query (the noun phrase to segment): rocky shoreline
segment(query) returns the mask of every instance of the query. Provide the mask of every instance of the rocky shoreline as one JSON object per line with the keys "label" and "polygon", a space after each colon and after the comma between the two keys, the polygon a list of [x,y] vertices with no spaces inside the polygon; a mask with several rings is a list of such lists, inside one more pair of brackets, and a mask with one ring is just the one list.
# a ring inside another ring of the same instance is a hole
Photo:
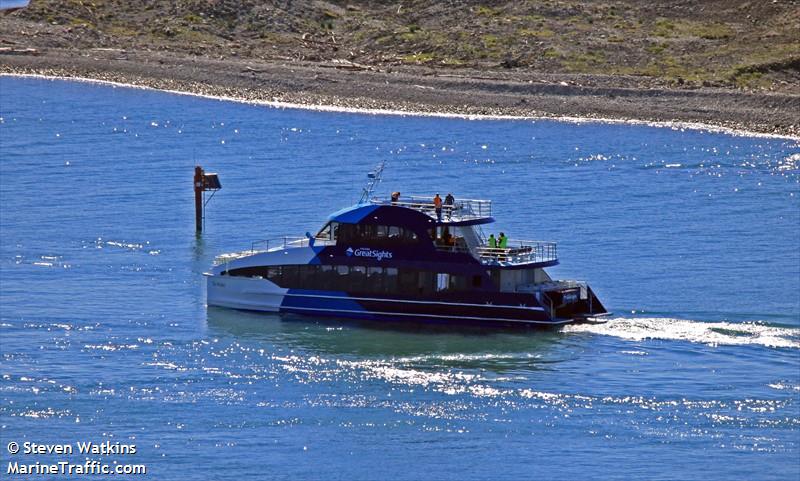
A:
{"label": "rocky shoreline", "polygon": [[261,102],[281,102],[311,106],[329,106],[342,108],[470,115],[537,117],[572,117],[653,122],[697,123],[727,129],[800,138],[800,95],[740,91],[715,87],[683,88],[645,84],[643,79],[614,76],[549,74],[513,71],[444,70],[418,67],[378,68],[345,61],[316,62],[270,60],[220,59],[159,52],[134,52],[118,49],[95,49],[79,53],[66,48],[31,52],[0,52],[0,73],[89,78],[167,90]]}

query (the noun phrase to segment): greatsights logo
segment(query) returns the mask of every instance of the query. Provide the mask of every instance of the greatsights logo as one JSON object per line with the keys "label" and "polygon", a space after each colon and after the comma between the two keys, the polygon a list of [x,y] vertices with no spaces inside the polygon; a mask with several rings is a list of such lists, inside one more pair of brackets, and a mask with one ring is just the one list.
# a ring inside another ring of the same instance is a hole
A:
{"label": "greatsights logo", "polygon": [[375,250],[368,248],[359,248],[354,250],[351,246],[344,253],[349,257],[354,256],[358,257],[362,257],[373,258],[379,261],[386,259],[391,259],[393,256],[392,252],[384,250]]}

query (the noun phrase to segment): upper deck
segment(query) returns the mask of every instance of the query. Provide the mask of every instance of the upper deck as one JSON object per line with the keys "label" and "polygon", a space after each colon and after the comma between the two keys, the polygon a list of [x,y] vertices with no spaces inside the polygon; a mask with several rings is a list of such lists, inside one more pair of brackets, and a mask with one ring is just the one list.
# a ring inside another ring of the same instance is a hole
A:
{"label": "upper deck", "polygon": [[[469,199],[459,199],[455,200],[453,204],[442,204],[442,223],[457,224],[480,224],[493,222],[491,200]],[[389,197],[373,197],[369,203],[376,205],[390,205],[409,208],[422,213],[433,219],[437,219],[432,195],[413,195],[401,197],[397,200],[393,200]]]}
{"label": "upper deck", "polygon": [[437,250],[445,252],[456,252],[469,253],[480,261],[482,265],[503,267],[524,266],[543,266],[554,265],[558,263],[557,244],[553,242],[520,240],[510,239],[505,247],[491,247],[483,240],[471,248],[463,243],[457,242],[452,245],[436,243]]}
{"label": "upper deck", "polygon": [[[250,250],[222,255],[216,263],[226,263],[231,260],[254,254],[298,248],[318,247],[326,249],[324,255],[329,258],[345,255],[345,250],[372,247],[393,250],[397,262],[408,262],[432,247],[440,253],[467,254],[484,266],[510,268],[547,267],[558,263],[556,244],[551,242],[505,239],[502,243],[499,237],[491,244],[479,226],[493,222],[491,200],[459,199],[449,205],[443,203],[440,222],[431,196],[419,196],[415,195],[393,200],[389,198],[372,198],[368,204],[359,204],[345,208],[330,215],[328,223],[314,236],[275,239],[254,242]],[[464,263],[464,257],[451,257],[446,255],[440,258],[445,262],[451,259]]]}

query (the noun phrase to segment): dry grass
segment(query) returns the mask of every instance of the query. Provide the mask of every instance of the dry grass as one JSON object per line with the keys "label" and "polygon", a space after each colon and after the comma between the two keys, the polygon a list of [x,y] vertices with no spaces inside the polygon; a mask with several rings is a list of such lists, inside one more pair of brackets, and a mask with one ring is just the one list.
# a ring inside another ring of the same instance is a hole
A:
{"label": "dry grass", "polygon": [[[465,0],[456,8],[445,3],[415,0],[399,3],[359,1],[351,2],[304,0],[289,2],[179,0],[174,2],[106,0],[41,0],[13,16],[57,26],[76,27],[67,33],[53,29],[55,39],[44,36],[34,41],[83,48],[93,46],[131,46],[194,52],[202,45],[202,52],[214,56],[228,55],[234,47],[260,58],[283,57],[316,60],[346,58],[366,64],[423,64],[445,68],[471,67],[498,68],[506,66],[540,72],[633,75],[700,84],[705,83],[755,89],[800,90],[800,72],[792,61],[800,51],[800,10],[786,2],[754,2],[746,0],[706,0],[654,2],[643,0],[607,1],[583,0],[525,0],[488,3]],[[96,35],[81,35],[89,30]]]}

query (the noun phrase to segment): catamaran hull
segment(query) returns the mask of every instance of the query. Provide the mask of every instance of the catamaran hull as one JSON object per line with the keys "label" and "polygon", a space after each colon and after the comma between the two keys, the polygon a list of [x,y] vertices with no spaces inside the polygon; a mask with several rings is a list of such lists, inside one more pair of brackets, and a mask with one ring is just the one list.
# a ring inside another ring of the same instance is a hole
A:
{"label": "catamaran hull", "polygon": [[207,304],[213,306],[253,311],[299,314],[320,317],[331,317],[402,323],[421,323],[511,326],[516,325],[534,325],[541,326],[566,324],[582,318],[578,316],[570,318],[552,318],[547,309],[538,304],[533,294],[524,295],[524,301],[515,305],[473,299],[456,301],[445,299],[415,299],[361,295],[340,291],[320,291],[282,288],[265,279],[229,276],[208,275]]}

